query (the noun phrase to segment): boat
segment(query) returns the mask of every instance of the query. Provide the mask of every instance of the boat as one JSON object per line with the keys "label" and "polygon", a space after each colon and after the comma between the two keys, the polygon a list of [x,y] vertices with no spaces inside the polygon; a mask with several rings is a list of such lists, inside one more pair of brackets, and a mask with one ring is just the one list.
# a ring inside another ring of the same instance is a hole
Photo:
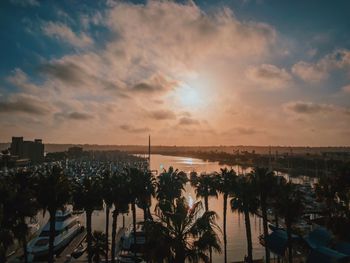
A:
{"label": "boat", "polygon": [[76,259],[83,255],[83,253],[87,250],[87,246],[86,242],[81,242],[83,243],[80,243],[78,247],[75,249],[74,250],[71,255],[72,257]]}
{"label": "boat", "polygon": [[136,246],[134,243],[134,229],[132,225],[126,229],[125,233],[124,233],[120,239],[120,250],[118,253],[117,258],[117,262],[124,263],[138,262],[142,262],[143,260],[143,256],[144,246],[146,242],[145,234],[144,225],[143,223],[140,223],[136,224]]}
{"label": "boat", "polygon": [[[56,213],[56,217],[55,230],[56,234],[54,242],[54,252],[56,253],[65,247],[82,229],[82,227],[78,219],[78,217],[73,215],[71,210],[63,210],[65,211],[58,210]],[[50,222],[47,222],[37,237],[30,241],[27,247],[27,251],[31,258],[36,257],[44,257],[48,255],[49,245],[50,226]]]}

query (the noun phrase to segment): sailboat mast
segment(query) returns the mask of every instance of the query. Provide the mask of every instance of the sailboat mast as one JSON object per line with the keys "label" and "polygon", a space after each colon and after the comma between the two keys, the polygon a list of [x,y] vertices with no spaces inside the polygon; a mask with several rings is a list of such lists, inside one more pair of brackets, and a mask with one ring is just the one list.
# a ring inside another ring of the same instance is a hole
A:
{"label": "sailboat mast", "polygon": [[151,166],[151,138],[149,134],[149,140],[148,151],[148,155],[149,169]]}

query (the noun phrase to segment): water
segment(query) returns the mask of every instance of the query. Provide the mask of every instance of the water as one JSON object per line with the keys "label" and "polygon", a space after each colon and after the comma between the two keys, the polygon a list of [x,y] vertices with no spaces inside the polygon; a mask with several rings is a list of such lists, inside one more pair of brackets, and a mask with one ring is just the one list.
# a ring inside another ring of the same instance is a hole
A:
{"label": "water", "polygon": [[[232,212],[228,204],[227,217],[227,244],[228,262],[237,261],[242,261],[247,252],[246,236],[244,218],[243,214],[239,214],[238,212]],[[171,166],[181,171],[188,172],[195,171],[199,173],[204,172],[209,172],[218,171],[223,167],[216,162],[208,162],[193,158],[183,157],[178,157],[159,155],[151,155],[151,170],[157,170],[159,174],[163,169],[167,169]],[[254,259],[261,259],[264,255],[264,249],[259,243],[258,236],[262,234],[262,221],[258,216],[251,215],[250,220],[251,224],[253,247],[253,253]],[[217,198],[209,198],[209,209],[215,211],[219,216],[217,222],[221,229],[223,225],[222,217],[223,213],[223,199],[221,195]],[[105,231],[105,211],[96,211],[93,213],[92,224],[92,230]],[[197,201],[194,189],[188,183],[185,188],[184,196],[189,200]],[[213,262],[223,262],[223,252],[220,254],[213,254]],[[143,211],[137,208],[137,221],[143,221]],[[125,218],[126,227],[132,223],[131,212]],[[45,217],[39,216],[41,223],[41,225],[48,220],[47,214]],[[118,228],[122,226],[122,216],[119,216],[117,223]],[[238,166],[234,166],[233,169],[241,173],[242,169]],[[110,214],[110,221],[109,232],[112,228],[112,219]],[[81,216],[81,222],[85,225],[85,217]],[[220,233],[221,242],[223,251],[223,244],[222,235]]]}
{"label": "water", "polygon": [[[227,246],[228,252],[228,262],[243,260],[243,259],[246,254],[246,235],[243,215],[236,212],[231,212],[230,208],[228,208],[227,215],[227,237],[228,242]],[[206,162],[199,159],[183,157],[178,157],[158,155],[151,155],[151,170],[158,170],[159,174],[164,168],[167,169],[171,166],[185,172],[197,171],[198,173],[203,172],[219,171],[222,166],[215,162]],[[252,215],[250,219],[252,230],[253,249],[254,259],[262,258],[264,253],[263,248],[259,243],[258,237],[262,232],[262,223],[260,218]],[[215,211],[219,216],[217,224],[222,228],[223,201],[221,194],[218,199],[214,198],[209,199],[209,209]],[[102,211],[97,211],[93,213],[92,226],[94,230],[105,231],[105,213]],[[197,200],[196,199],[194,190],[189,183],[186,185],[184,195],[189,199]],[[223,254],[213,254],[213,261],[218,262],[223,261]],[[137,220],[143,220],[143,212],[141,209],[137,209]],[[132,223],[131,212],[125,219],[126,226]],[[122,227],[122,217],[118,216],[118,227]],[[238,167],[232,167],[237,171]],[[110,219],[110,231],[111,229],[111,217]],[[83,218],[82,222],[86,222]],[[219,236],[222,240],[222,235]],[[222,249],[223,247],[223,240],[222,242]]]}

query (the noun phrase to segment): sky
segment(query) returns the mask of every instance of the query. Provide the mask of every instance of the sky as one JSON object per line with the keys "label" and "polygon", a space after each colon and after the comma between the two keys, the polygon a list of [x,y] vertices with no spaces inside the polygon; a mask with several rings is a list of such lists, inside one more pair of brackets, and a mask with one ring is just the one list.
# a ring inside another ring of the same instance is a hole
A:
{"label": "sky", "polygon": [[350,146],[350,36],[349,1],[287,0],[142,1],[14,0],[1,0],[0,8],[0,141],[7,142],[14,136],[23,136],[27,139],[42,138],[45,143],[134,144],[147,144],[149,134],[156,145],[276,145],[309,146]]}

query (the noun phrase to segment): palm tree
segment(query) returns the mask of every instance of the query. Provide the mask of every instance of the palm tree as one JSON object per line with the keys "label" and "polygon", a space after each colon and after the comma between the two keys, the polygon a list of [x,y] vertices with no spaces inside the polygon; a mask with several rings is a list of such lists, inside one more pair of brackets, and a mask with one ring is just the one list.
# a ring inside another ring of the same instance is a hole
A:
{"label": "palm tree", "polygon": [[56,211],[59,209],[64,209],[65,205],[69,202],[71,195],[71,183],[68,178],[63,172],[62,167],[55,165],[53,166],[46,166],[43,171],[38,171],[36,177],[37,175],[36,188],[36,196],[39,207],[44,210],[43,211],[44,216],[47,210],[50,216],[49,223],[50,221],[49,249],[48,262],[52,263],[54,258],[54,247],[55,233]]}
{"label": "palm tree", "polygon": [[[259,196],[259,202],[261,209],[262,214],[263,226],[264,237],[265,239],[268,235],[268,226],[267,209],[267,205],[268,199],[273,196],[271,196],[272,193],[271,188],[272,188],[276,181],[274,172],[267,168],[257,167],[256,166],[251,173],[252,178]],[[265,252],[266,262],[269,263],[270,261],[270,255],[269,250],[265,245]]]}
{"label": "palm tree", "polygon": [[109,241],[108,239],[109,235],[109,223],[110,209],[113,204],[113,192],[111,176],[111,171],[109,170],[105,170],[103,174],[102,181],[102,196],[104,201],[105,207],[105,238],[106,236],[105,245],[106,245],[105,250],[105,261],[108,262]]}
{"label": "palm tree", "polygon": [[248,263],[252,263],[253,259],[252,254],[253,254],[252,239],[251,233],[250,216],[249,218],[250,213],[255,213],[258,207],[257,191],[254,184],[253,184],[251,176],[247,175],[248,176],[240,175],[237,179],[237,185],[232,194],[233,198],[231,200],[231,208],[233,211],[238,210],[239,212],[243,212],[245,220],[246,231],[247,245],[247,254]]}
{"label": "palm tree", "polygon": [[26,221],[27,218],[33,218],[37,213],[37,206],[35,198],[34,188],[34,184],[33,175],[31,171],[27,170],[20,170],[11,175],[11,179],[13,186],[12,191],[14,191],[15,197],[12,201],[13,212],[16,217],[16,222],[13,228],[13,232],[15,237],[19,240],[22,245],[24,254],[24,262],[28,263],[27,244],[28,227]]}
{"label": "palm tree", "polygon": [[[195,179],[193,175],[191,177],[192,180],[191,185],[195,187],[196,195],[197,198],[203,198],[204,200],[205,207],[205,211],[209,211],[209,197],[213,196],[216,197],[218,196],[217,178],[217,174],[209,174],[203,173]],[[209,252],[209,256],[210,254],[209,261],[211,263],[212,261],[212,251],[210,247]]]}
{"label": "palm tree", "polygon": [[15,195],[11,188],[11,180],[5,175],[0,182],[0,262],[7,262],[7,256],[6,258],[8,248],[13,244],[14,239],[13,234],[11,230],[13,226],[14,218],[15,216],[12,209],[12,201],[15,197]]}
{"label": "palm tree", "polygon": [[220,229],[216,223],[216,213],[212,211],[203,211],[202,202],[196,202],[191,209],[183,196],[170,202],[168,201],[159,203],[156,209],[156,217],[155,221],[148,221],[146,224],[146,230],[148,237],[147,246],[154,249],[148,250],[151,253],[150,258],[161,263],[167,257],[169,262],[182,263],[187,259],[195,262],[201,260],[208,263],[208,258],[206,254],[210,247],[215,249],[218,253],[221,251],[219,239],[216,233]]}
{"label": "palm tree", "polygon": [[99,210],[103,207],[102,194],[102,186],[100,177],[96,176],[86,176],[81,179],[76,181],[74,185],[73,197],[74,203],[75,208],[80,209],[84,209],[86,214],[87,243],[88,247],[87,246],[88,254],[88,262],[91,263],[92,261],[92,214],[94,210]]}
{"label": "palm tree", "polygon": [[204,199],[205,209],[207,212],[209,209],[209,197],[214,196],[212,197],[217,197],[218,195],[217,182],[217,178],[216,174],[210,174],[202,173],[194,182],[192,177],[192,179],[191,185],[195,187],[195,189],[197,198],[202,198]]}
{"label": "palm tree", "polygon": [[150,210],[151,203],[152,197],[155,197],[156,181],[152,173],[148,170],[145,170],[139,174],[139,177],[137,181],[138,185],[136,188],[140,190],[139,191],[137,195],[137,204],[142,210],[143,208],[144,216],[144,221],[146,221],[153,218],[152,217]]}
{"label": "palm tree", "polygon": [[300,191],[297,191],[296,187],[290,182],[280,187],[284,187],[283,188],[277,202],[276,207],[278,214],[283,217],[285,222],[288,240],[288,262],[291,263],[293,262],[292,231],[292,225],[299,219],[303,212],[304,208],[303,196],[302,196]]}
{"label": "palm tree", "polygon": [[228,170],[226,167],[220,169],[221,173],[221,175],[218,179],[218,186],[219,192],[223,194],[223,228],[224,250],[224,262],[227,263],[227,234],[226,230],[227,208],[227,202],[229,194],[235,190],[236,184],[236,180],[237,176],[235,171],[232,169]]}
{"label": "palm tree", "polygon": [[120,174],[116,172],[117,173],[114,173],[111,179],[111,184],[113,192],[113,198],[112,196],[114,208],[112,216],[112,233],[111,256],[111,262],[115,263],[115,253],[116,239],[117,219],[119,214],[122,213],[127,213],[129,210],[130,197],[129,192],[129,185],[127,179],[127,178],[124,174]]}
{"label": "palm tree", "polygon": [[158,177],[157,184],[157,189],[156,196],[159,202],[160,201],[168,201],[172,204],[175,199],[180,197],[184,188],[184,187],[188,180],[186,173],[174,169],[173,167],[169,167],[168,171],[164,170]]}
{"label": "palm tree", "polygon": [[105,247],[108,246],[108,242],[106,245],[105,241],[109,239],[106,238],[106,234],[100,231],[94,231],[93,235],[92,236],[92,249],[91,249],[93,261],[95,263],[100,263],[101,259],[101,256],[105,255],[106,251],[105,252]]}

